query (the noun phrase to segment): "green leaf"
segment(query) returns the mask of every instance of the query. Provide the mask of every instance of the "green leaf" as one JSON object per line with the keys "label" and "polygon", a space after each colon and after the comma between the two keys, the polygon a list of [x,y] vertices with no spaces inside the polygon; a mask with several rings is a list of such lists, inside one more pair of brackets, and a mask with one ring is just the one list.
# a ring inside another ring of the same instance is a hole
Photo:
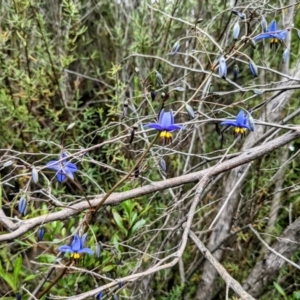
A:
{"label": "green leaf", "polygon": [[146,221],[145,219],[142,219],[140,220],[134,224],[134,225],[131,230],[131,234],[133,234],[138,230],[145,225]]}
{"label": "green leaf", "polygon": [[124,226],[122,219],[118,212],[114,210],[112,210],[113,216],[116,223],[121,230],[126,236],[128,233]]}
{"label": "green leaf", "polygon": [[292,299],[295,300],[299,300],[300,298],[300,291],[294,291],[292,295]]}
{"label": "green leaf", "polygon": [[129,221],[129,225],[131,228],[132,224],[134,224],[136,220],[138,215],[136,214],[138,213],[134,212],[133,213]]}
{"label": "green leaf", "polygon": [[128,218],[129,218],[131,214],[133,209],[134,209],[134,205],[135,205],[133,201],[131,200],[126,200],[128,201],[124,201],[122,204],[122,205],[128,216]]}
{"label": "green leaf", "polygon": [[17,282],[19,278],[22,265],[22,256],[20,256],[15,260],[14,267],[14,281]]}
{"label": "green leaf", "polygon": [[6,273],[3,269],[1,264],[0,266],[0,277],[2,277],[13,290],[16,291],[16,282],[14,280],[12,275],[8,273]]}
{"label": "green leaf", "polygon": [[34,279],[37,275],[33,274],[32,274],[28,276],[24,279],[21,281],[24,282],[29,281]]}
{"label": "green leaf", "polygon": [[115,266],[113,265],[109,265],[105,266],[102,270],[103,273],[109,272],[114,269]]}
{"label": "green leaf", "polygon": [[286,295],[284,291],[280,285],[275,282],[273,282],[273,284],[278,292],[283,296],[284,296],[285,299],[287,299]]}

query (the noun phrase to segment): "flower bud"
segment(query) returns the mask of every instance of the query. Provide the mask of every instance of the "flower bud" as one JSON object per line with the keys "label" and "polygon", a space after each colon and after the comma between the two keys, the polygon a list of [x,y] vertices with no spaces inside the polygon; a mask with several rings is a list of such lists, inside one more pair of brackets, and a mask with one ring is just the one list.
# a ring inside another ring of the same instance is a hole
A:
{"label": "flower bud", "polygon": [[172,53],[171,51],[170,55],[173,56],[179,51],[180,46],[180,42],[178,41],[176,41],[172,49]]}
{"label": "flower bud", "polygon": [[193,119],[195,118],[195,116],[194,112],[192,108],[189,104],[185,104],[185,108],[190,118]]}
{"label": "flower bud", "polygon": [[251,114],[249,112],[247,117],[248,119],[248,124],[251,131],[256,131],[256,128],[254,120]]}
{"label": "flower bud", "polygon": [[3,167],[6,167],[11,166],[14,162],[11,160],[6,161],[3,165]]}
{"label": "flower bud", "polygon": [[286,63],[287,62],[289,57],[290,51],[288,48],[286,48],[283,53],[282,62],[282,63]]}
{"label": "flower bud", "polygon": [[16,300],[21,300],[22,298],[20,293],[17,293],[15,294]]}
{"label": "flower bud", "polygon": [[26,213],[27,201],[25,197],[23,197],[19,200],[18,209],[19,213],[23,216],[25,216]]}
{"label": "flower bud", "polygon": [[156,93],[157,94],[155,90],[152,90],[151,93],[151,97],[152,101],[154,101],[156,97]]}
{"label": "flower bud", "polygon": [[166,163],[164,159],[162,157],[159,162],[160,168],[161,166],[162,171],[166,173],[167,169]]}
{"label": "flower bud", "polygon": [[121,118],[121,120],[126,117],[128,109],[128,100],[125,100],[123,106],[123,112]]}
{"label": "flower bud", "polygon": [[221,55],[219,59],[219,76],[225,80],[226,80],[227,74],[227,68],[226,61],[223,55]]}
{"label": "flower bud", "polygon": [[239,22],[236,22],[233,28],[233,39],[238,39],[240,32],[240,27]]}
{"label": "flower bud", "polygon": [[267,30],[268,25],[266,19],[262,16],[260,24],[261,24],[262,30],[264,32],[268,31]]}
{"label": "flower bud", "polygon": [[97,293],[95,297],[97,300],[102,299],[103,295],[103,292],[102,291],[98,293],[98,295]]}
{"label": "flower bud", "polygon": [[239,67],[236,63],[233,68],[233,80],[236,81],[239,73]]}
{"label": "flower bud", "polygon": [[38,183],[38,172],[34,166],[33,165],[31,172],[32,178],[35,183]]}
{"label": "flower bud", "polygon": [[100,258],[101,252],[101,248],[100,243],[97,243],[96,246],[95,254],[97,258]]}
{"label": "flower bud", "polygon": [[44,236],[45,230],[43,226],[41,226],[38,228],[37,235],[37,240],[38,242],[42,241],[42,240]]}
{"label": "flower bud", "polygon": [[249,62],[249,66],[250,70],[254,77],[258,77],[258,69],[254,62],[251,60]]}

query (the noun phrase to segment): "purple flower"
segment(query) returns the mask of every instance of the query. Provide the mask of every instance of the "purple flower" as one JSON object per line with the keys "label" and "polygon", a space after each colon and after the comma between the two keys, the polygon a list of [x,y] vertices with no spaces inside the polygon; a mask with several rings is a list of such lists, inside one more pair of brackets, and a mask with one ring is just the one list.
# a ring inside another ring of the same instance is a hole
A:
{"label": "purple flower", "polygon": [[273,20],[270,24],[266,31],[260,34],[258,34],[255,38],[254,36],[254,41],[257,42],[264,39],[270,39],[270,48],[273,49],[273,48],[276,49],[278,45],[279,41],[282,41],[286,39],[287,34],[289,30],[288,29],[282,30],[277,30],[277,25],[276,20]]}
{"label": "purple flower", "polygon": [[56,176],[58,181],[61,182],[62,182],[68,177],[74,180],[74,175],[72,174],[78,170],[75,164],[71,163],[66,161],[67,154],[66,153],[62,153],[59,160],[55,160],[49,161],[46,165],[49,169],[53,169],[53,170],[57,171]]}
{"label": "purple flower", "polygon": [[71,258],[78,259],[82,256],[81,255],[86,253],[92,256],[93,252],[90,248],[84,248],[85,241],[87,236],[87,234],[85,234],[80,238],[77,233],[76,235],[75,233],[71,246],[67,245],[63,245],[58,248],[58,251],[66,253],[71,253]]}
{"label": "purple flower", "polygon": [[251,131],[252,131],[252,128],[250,127],[248,118],[245,114],[243,110],[241,110],[238,114],[236,118],[236,120],[228,120],[221,123],[221,125],[224,125],[231,126],[235,127],[234,131],[235,135],[236,136],[240,134],[243,136],[245,133],[247,129]]}
{"label": "purple flower", "polygon": [[161,132],[160,136],[165,143],[172,141],[172,136],[171,132],[175,130],[183,129],[185,127],[183,126],[175,125],[174,122],[174,116],[172,110],[168,112],[166,112],[162,109],[159,115],[159,119],[157,123],[150,123],[143,126],[147,128],[155,129]]}

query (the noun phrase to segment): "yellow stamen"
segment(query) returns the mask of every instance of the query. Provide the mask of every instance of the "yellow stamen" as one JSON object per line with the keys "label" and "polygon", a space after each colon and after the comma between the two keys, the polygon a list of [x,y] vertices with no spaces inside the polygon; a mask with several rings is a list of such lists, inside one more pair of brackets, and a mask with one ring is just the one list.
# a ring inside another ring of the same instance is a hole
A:
{"label": "yellow stamen", "polygon": [[236,135],[237,137],[240,133],[242,136],[245,135],[246,131],[246,128],[235,127],[234,130],[235,137]]}
{"label": "yellow stamen", "polygon": [[80,254],[78,253],[71,253],[70,257],[71,255],[71,258],[78,259],[80,258]]}
{"label": "yellow stamen", "polygon": [[172,141],[172,135],[171,133],[166,131],[162,131],[160,134],[161,141],[162,139],[165,144],[166,144]]}
{"label": "yellow stamen", "polygon": [[271,38],[270,41],[270,46],[271,50],[272,48],[277,49],[279,41],[277,38]]}

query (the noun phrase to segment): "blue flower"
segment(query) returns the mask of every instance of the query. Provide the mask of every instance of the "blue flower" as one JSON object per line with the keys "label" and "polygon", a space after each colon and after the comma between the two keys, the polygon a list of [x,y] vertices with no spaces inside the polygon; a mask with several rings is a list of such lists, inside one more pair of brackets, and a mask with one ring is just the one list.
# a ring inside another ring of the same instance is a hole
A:
{"label": "blue flower", "polygon": [[273,49],[273,48],[276,49],[278,45],[279,41],[282,41],[286,39],[287,34],[289,30],[288,29],[282,30],[277,30],[277,25],[276,20],[273,20],[270,24],[266,31],[266,32],[259,34],[255,37],[254,36],[254,41],[257,42],[264,39],[270,39],[270,48]]}
{"label": "blue flower", "polygon": [[56,176],[58,181],[61,182],[62,182],[68,177],[74,180],[74,175],[72,174],[78,170],[75,164],[71,163],[66,161],[67,154],[66,153],[62,153],[59,160],[55,160],[49,161],[46,165],[49,169],[53,169],[53,170],[57,171]]}
{"label": "blue flower", "polygon": [[161,132],[160,135],[161,139],[166,143],[170,141],[172,141],[172,136],[171,132],[175,130],[183,129],[185,127],[183,126],[175,125],[174,122],[174,116],[172,110],[168,112],[166,112],[162,109],[159,115],[159,119],[157,123],[150,123],[143,126],[147,128],[155,129]]}
{"label": "blue flower", "polygon": [[221,123],[221,125],[224,125],[231,126],[235,127],[234,132],[236,136],[240,134],[244,136],[247,129],[251,131],[252,129],[249,124],[249,122],[248,118],[245,114],[243,110],[241,110],[238,114],[236,118],[236,120],[228,120]]}
{"label": "blue flower", "polygon": [[84,248],[84,244],[87,236],[87,234],[84,234],[81,239],[78,235],[79,234],[75,234],[72,242],[71,246],[67,245],[63,245],[58,248],[58,251],[66,253],[71,253],[71,258],[78,259],[81,257],[81,254],[85,254],[86,253],[92,255],[93,253],[93,251],[89,248]]}

